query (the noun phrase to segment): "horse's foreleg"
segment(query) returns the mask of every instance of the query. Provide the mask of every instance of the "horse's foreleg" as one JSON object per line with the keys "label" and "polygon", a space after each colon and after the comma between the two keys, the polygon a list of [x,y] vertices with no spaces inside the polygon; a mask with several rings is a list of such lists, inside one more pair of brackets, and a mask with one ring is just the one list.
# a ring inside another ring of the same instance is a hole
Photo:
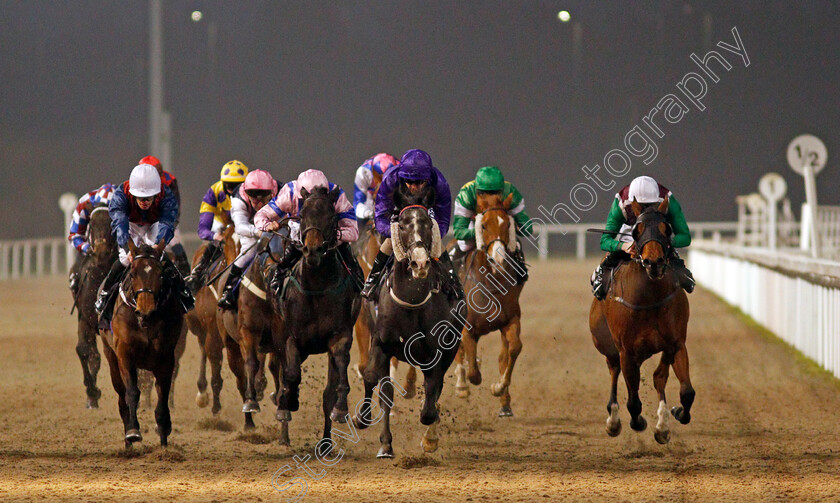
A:
{"label": "horse's foreleg", "polygon": [[322,405],[324,417],[324,429],[322,438],[331,438],[332,415],[331,412],[335,406],[337,399],[337,390],[339,379],[338,374],[338,370],[335,359],[330,352],[327,356],[328,362],[328,372],[326,385],[323,392],[322,399]]}
{"label": "horse's foreleg", "polygon": [[639,364],[635,360],[633,356],[627,354],[626,351],[622,351],[620,357],[621,371],[623,372],[628,394],[627,408],[631,416],[630,426],[633,430],[641,432],[645,430],[647,426],[647,422],[641,415],[642,405],[638,395],[640,380]]}
{"label": "horse's foreleg", "polygon": [[[121,418],[124,424],[124,434],[130,430],[130,417],[128,407],[126,400],[126,391],[124,382],[122,378],[118,360],[115,353],[107,344],[103,344],[103,351],[109,363],[109,371],[111,378],[112,384],[118,396],[118,407]],[[125,448],[131,447],[131,442],[126,435],[125,440]]]}
{"label": "horse's foreleg", "polygon": [[393,386],[389,383],[386,385],[380,385],[379,389],[380,403],[384,416],[384,420],[380,437],[380,448],[377,454],[376,458],[393,458],[394,454],[392,444],[392,434],[390,428],[390,416],[391,408],[393,404],[394,390]]}
{"label": "horse's foreleg", "polygon": [[659,405],[657,411],[657,423],[654,432],[654,436],[657,442],[661,444],[667,444],[670,438],[670,432],[668,424],[668,410],[666,400],[665,390],[668,378],[669,368],[673,361],[673,356],[667,352],[663,351],[659,364],[654,373],[654,386],[658,393],[659,399]]}
{"label": "horse's foreleg", "polygon": [[370,316],[366,305],[363,303],[362,308],[354,326],[354,332],[359,354],[359,362],[353,367],[357,375],[360,379],[364,379],[363,375],[367,367],[369,359],[369,353],[371,342],[371,328],[372,324],[369,319]]}
{"label": "horse's foreleg", "polygon": [[[247,399],[247,379],[244,361],[242,354],[240,345],[231,337],[225,335],[224,343],[227,349],[228,361],[229,367],[235,376],[237,383],[237,388],[244,403]],[[246,430],[255,428],[251,411],[244,414],[245,419],[244,427]]]}
{"label": "horse's foreleg", "polygon": [[607,357],[607,363],[611,377],[611,388],[610,395],[607,407],[608,415],[606,426],[607,433],[611,436],[617,436],[621,430],[621,424],[619,414],[619,405],[617,399],[617,389],[618,379],[621,371],[619,359]]}
{"label": "horse's foreleg", "polygon": [[404,398],[406,399],[410,399],[414,397],[416,393],[416,382],[417,378],[416,369],[413,365],[409,364],[406,374],[406,379],[404,387],[406,391]]}
{"label": "horse's foreleg", "polygon": [[374,338],[371,345],[370,354],[370,358],[364,374],[365,398],[361,403],[357,405],[355,411],[354,424],[357,429],[364,429],[381,420],[381,412],[374,421],[371,410],[373,406],[372,398],[374,389],[382,378],[387,375],[388,363],[388,359],[381,347]]}
{"label": "horse's foreleg", "polygon": [[286,358],[283,367],[283,391],[278,400],[276,416],[277,420],[283,422],[291,421],[291,412],[295,411],[299,409],[299,385],[301,381],[301,357],[295,341],[295,337],[291,336],[286,339],[285,356]]}
{"label": "horse's foreleg", "polygon": [[481,373],[478,367],[477,358],[477,339],[465,326],[462,330],[461,347],[463,350],[467,365],[467,377],[473,385],[480,385],[482,381]]}
{"label": "horse's foreleg", "polygon": [[221,373],[223,358],[223,344],[220,335],[212,329],[207,338],[205,349],[206,358],[209,359],[211,372],[211,387],[213,395],[213,404],[210,412],[215,415],[221,410],[220,395],[223,385],[223,381]]}
{"label": "horse's foreleg", "polygon": [[674,354],[673,368],[675,375],[680,382],[680,398],[681,406],[674,407],[671,412],[678,421],[682,424],[688,424],[691,418],[690,412],[695,396],[695,392],[690,382],[689,369],[689,361],[687,351],[683,343]]}
{"label": "horse's foreleg", "polygon": [[125,398],[128,409],[128,419],[126,429],[125,439],[127,443],[133,443],[142,440],[137,414],[140,396],[140,391],[137,381],[137,368],[130,362],[128,357],[124,354],[117,353],[117,357],[119,364],[120,375],[125,388]]}
{"label": "horse's foreleg", "polygon": [[198,379],[196,383],[198,391],[195,399],[196,405],[200,408],[206,407],[209,403],[209,397],[206,391],[207,385],[206,373],[207,353],[206,347],[207,343],[207,339],[206,335],[202,336],[197,334],[197,338],[200,351],[200,366]]}
{"label": "horse's foreleg", "polygon": [[429,426],[421,439],[421,446],[425,452],[429,453],[437,450],[438,446],[438,438],[436,426],[440,419],[438,400],[442,391],[443,383],[443,372],[438,368],[434,368],[424,373],[425,398],[423,407],[420,418],[421,424]]}
{"label": "horse's foreleg", "polygon": [[276,406],[279,397],[281,393],[280,383],[280,379],[282,363],[277,353],[271,353],[269,356],[268,367],[273,379],[274,391],[270,394],[270,398],[273,404]]}
{"label": "horse's foreleg", "polygon": [[88,328],[88,326],[84,323],[80,321],[78,329],[78,339],[76,351],[80,361],[83,373],[83,383],[86,389],[87,400],[86,401],[86,408],[91,409],[98,408],[98,400],[101,395],[101,391],[96,385],[96,378],[100,365],[100,357],[96,345],[96,333]]}
{"label": "horse's foreleg", "polygon": [[167,446],[168,442],[168,437],[172,431],[169,401],[173,379],[173,375],[175,368],[175,361],[168,361],[166,362],[161,362],[158,367],[154,372],[156,389],[158,398],[155,413],[158,434],[159,434],[161,446]]}
{"label": "horse's foreleg", "polygon": [[518,357],[521,352],[522,346],[520,335],[521,326],[519,317],[514,317],[510,323],[501,329],[502,337],[501,351],[499,356],[500,380],[498,383],[491,385],[491,392],[496,396],[500,396],[501,404],[500,417],[505,417],[513,415],[510,405],[510,397],[509,388],[511,381],[513,369]]}
{"label": "horse's foreleg", "polygon": [[467,398],[470,393],[466,377],[466,365],[463,345],[460,345],[456,354],[456,360],[455,373],[456,381],[455,385],[456,395],[461,398]]}
{"label": "horse's foreleg", "polygon": [[261,411],[259,403],[257,400],[256,383],[260,364],[255,343],[255,339],[243,326],[240,330],[240,344],[243,356],[246,373],[246,389],[245,398],[242,410],[243,413],[255,413]]}
{"label": "horse's foreleg", "polygon": [[255,381],[256,401],[261,402],[264,397],[264,393],[267,387],[268,381],[265,372],[265,366],[266,354],[257,351],[258,366],[257,373],[255,377]]}
{"label": "horse's foreleg", "polygon": [[337,386],[335,391],[336,399],[333,407],[330,413],[331,420],[340,423],[345,423],[348,413],[348,397],[350,388],[348,375],[348,371],[352,341],[352,332],[348,331],[342,336],[338,338],[338,342],[334,344],[330,352],[330,358],[335,364],[337,375],[336,373]]}

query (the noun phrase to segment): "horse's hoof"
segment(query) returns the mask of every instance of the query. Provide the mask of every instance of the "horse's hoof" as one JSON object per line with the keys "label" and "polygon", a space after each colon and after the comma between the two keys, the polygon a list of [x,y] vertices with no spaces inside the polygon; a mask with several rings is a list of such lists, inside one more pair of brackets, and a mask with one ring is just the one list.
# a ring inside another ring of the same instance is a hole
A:
{"label": "horse's hoof", "polygon": [[204,408],[208,406],[210,401],[209,395],[208,393],[199,391],[196,396],[195,401],[196,405],[200,408]]}
{"label": "horse's hoof", "polygon": [[491,394],[494,396],[498,397],[503,396],[505,392],[507,388],[508,387],[501,383],[494,383],[490,386]]}
{"label": "horse's hoof", "polygon": [[291,412],[288,410],[284,410],[278,409],[275,415],[276,420],[283,423],[288,422],[292,420]]}
{"label": "horse's hoof", "polygon": [[655,430],[654,435],[655,440],[660,444],[667,444],[670,439],[670,430],[665,430],[661,431],[659,430]]}
{"label": "horse's hoof", "polygon": [[610,423],[609,417],[607,421],[606,430],[607,434],[611,437],[615,437],[619,435],[621,431],[622,427],[621,422],[617,421],[613,423]]}
{"label": "horse's hoof", "polygon": [[99,408],[98,403],[98,399],[92,397],[88,397],[86,403],[86,409],[97,409]]}
{"label": "horse's hoof", "polygon": [[394,458],[393,448],[389,445],[387,446],[382,446],[376,455],[377,459],[390,459]]}
{"label": "horse's hoof", "polygon": [[365,379],[364,378],[362,373],[358,364],[354,364],[352,367],[352,369],[355,373],[357,377],[361,380]]}
{"label": "horse's hoof", "polygon": [[456,387],[455,389],[456,395],[460,398],[467,398],[470,396],[470,392],[469,387],[465,386],[461,387]]}
{"label": "horse's hoof", "polygon": [[242,413],[257,413],[262,411],[258,402],[253,400],[248,400],[243,404]]}
{"label": "horse's hoof", "polygon": [[513,417],[514,415],[510,406],[508,405],[503,405],[498,413],[498,417]]}
{"label": "horse's hoof", "polygon": [[676,406],[671,409],[671,414],[682,424],[688,424],[690,421],[690,414],[686,412],[682,406]]}
{"label": "horse's hoof", "polygon": [[133,443],[137,442],[142,441],[142,437],[141,432],[137,429],[130,429],[125,434],[125,438],[126,442]]}
{"label": "horse's hoof", "polygon": [[422,448],[425,453],[430,453],[435,452],[438,448],[439,441],[437,438],[431,439],[427,439],[426,437],[422,437],[420,442]]}
{"label": "horse's hoof", "polygon": [[211,412],[213,416],[217,415],[220,412],[221,408],[221,404],[217,402],[216,404],[215,402],[211,408]]}
{"label": "horse's hoof", "polygon": [[633,430],[639,432],[645,431],[647,427],[647,422],[643,416],[639,415],[636,419],[631,418],[630,425]]}
{"label": "horse's hoof", "polygon": [[403,398],[408,399],[409,399],[413,398],[416,394],[416,385],[415,381],[410,383],[406,383],[405,388],[406,392],[403,396]]}
{"label": "horse's hoof", "polygon": [[354,425],[356,429],[362,430],[366,429],[370,425],[360,420],[359,416],[354,415],[352,419]]}
{"label": "horse's hoof", "polygon": [[476,369],[475,373],[468,374],[468,380],[474,385],[480,385],[482,381],[482,377],[480,372]]}
{"label": "horse's hoof", "polygon": [[336,422],[340,424],[343,424],[347,422],[348,412],[347,410],[340,410],[334,407],[330,415],[331,421]]}
{"label": "horse's hoof", "polygon": [[277,395],[276,391],[274,391],[270,393],[269,397],[272,404],[277,405]]}

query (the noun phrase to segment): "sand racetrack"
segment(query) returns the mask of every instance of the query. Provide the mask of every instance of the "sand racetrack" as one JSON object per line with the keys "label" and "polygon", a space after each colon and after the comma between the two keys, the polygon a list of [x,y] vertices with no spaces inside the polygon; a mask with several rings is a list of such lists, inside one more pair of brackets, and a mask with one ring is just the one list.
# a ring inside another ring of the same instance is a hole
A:
{"label": "sand racetrack", "polygon": [[[443,393],[440,450],[424,458],[418,442],[424,430],[417,420],[421,394],[409,401],[398,400],[399,413],[393,422],[395,460],[377,460],[379,425],[361,432],[358,444],[338,440],[346,455],[337,465],[325,468],[312,458],[308,464],[323,477],[315,481],[294,465],[293,455],[312,455],[322,427],[320,400],[325,372],[323,355],[306,362],[300,409],[291,422],[292,450],[278,447],[273,408],[266,397],[254,433],[244,433],[240,399],[226,362],[219,420],[194,404],[199,353],[195,337],[190,335],[175,390],[174,429],[168,450],[157,446],[152,410],[143,410],[139,418],[146,440],[129,456],[123,450],[123,429],[104,357],[98,383],[103,392],[99,410],[85,410],[80,364],[75,354],[75,318],[68,315],[72,303],[63,278],[3,282],[0,302],[0,501],[291,501],[295,489],[279,494],[271,485],[272,475],[285,465],[292,467],[279,482],[302,476],[309,482],[303,501],[725,501],[838,501],[840,492],[840,389],[837,382],[702,289],[689,296],[692,311],[688,337],[692,382],[698,393],[689,426],[672,422],[672,443],[662,447],[653,440],[656,399],[651,380],[656,359],[644,364],[641,396],[650,426],[643,434],[630,431],[623,379],[618,390],[624,431],[615,439],[604,432],[609,381],[606,365],[591,343],[586,323],[589,305],[588,278],[593,262],[553,261],[535,265],[523,297],[523,351],[516,368],[511,389],[515,418],[497,419],[498,401],[488,390],[497,377],[498,334],[484,337],[479,344],[484,382],[467,400],[455,397],[451,372]],[[363,396],[360,380],[351,375],[351,407]],[[678,384],[672,373],[668,385],[669,406],[678,403]]]}

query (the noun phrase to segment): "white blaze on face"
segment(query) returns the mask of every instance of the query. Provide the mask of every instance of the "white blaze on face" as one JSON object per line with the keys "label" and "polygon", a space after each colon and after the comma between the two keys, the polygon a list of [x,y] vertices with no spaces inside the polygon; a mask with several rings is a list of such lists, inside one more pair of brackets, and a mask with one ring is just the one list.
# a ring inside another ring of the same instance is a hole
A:
{"label": "white blaze on face", "polygon": [[150,265],[146,265],[144,269],[144,271],[147,275],[148,274],[151,272],[152,268]]}
{"label": "white blaze on face", "polygon": [[505,245],[500,241],[495,241],[491,246],[489,253],[490,257],[493,259],[494,263],[491,264],[494,270],[499,268],[503,266],[505,259],[506,254]]}
{"label": "white blaze on face", "polygon": [[420,247],[413,247],[410,258],[412,266],[412,272],[415,278],[424,278],[428,272],[427,269],[429,258],[428,254],[424,248]]}

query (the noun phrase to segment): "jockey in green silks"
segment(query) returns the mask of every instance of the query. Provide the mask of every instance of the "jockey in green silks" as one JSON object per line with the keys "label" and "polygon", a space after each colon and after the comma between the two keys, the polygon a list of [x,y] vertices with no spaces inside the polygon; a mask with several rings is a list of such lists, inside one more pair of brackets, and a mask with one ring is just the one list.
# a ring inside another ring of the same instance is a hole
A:
{"label": "jockey in green silks", "polygon": [[[476,239],[475,220],[478,195],[486,193],[494,193],[500,195],[502,202],[512,193],[512,199],[508,213],[513,219],[518,235],[532,235],[532,223],[530,218],[524,210],[524,198],[514,185],[505,179],[501,170],[495,166],[487,166],[479,169],[474,180],[467,183],[461,188],[456,198],[454,211],[453,230],[454,236],[457,240],[457,246],[453,249],[452,258],[458,267],[468,252],[475,248]],[[518,279],[518,283],[524,283],[528,278],[524,255],[521,248],[521,243],[517,243],[516,251],[510,255],[518,265],[515,269],[521,272]]]}
{"label": "jockey in green silks", "polygon": [[608,288],[605,277],[624,260],[630,260],[635,247],[631,234],[636,218],[630,207],[633,200],[642,205],[660,204],[667,197],[669,201],[667,220],[672,229],[671,245],[668,256],[668,262],[675,272],[681,287],[690,293],[694,290],[695,282],[693,276],[677,253],[675,249],[689,246],[691,242],[691,235],[680,205],[668,188],[661,185],[649,176],[639,176],[617,193],[608,217],[605,229],[614,233],[602,233],[600,244],[602,251],[609,252],[594,272],[591,279],[594,296],[600,300],[605,298]]}

